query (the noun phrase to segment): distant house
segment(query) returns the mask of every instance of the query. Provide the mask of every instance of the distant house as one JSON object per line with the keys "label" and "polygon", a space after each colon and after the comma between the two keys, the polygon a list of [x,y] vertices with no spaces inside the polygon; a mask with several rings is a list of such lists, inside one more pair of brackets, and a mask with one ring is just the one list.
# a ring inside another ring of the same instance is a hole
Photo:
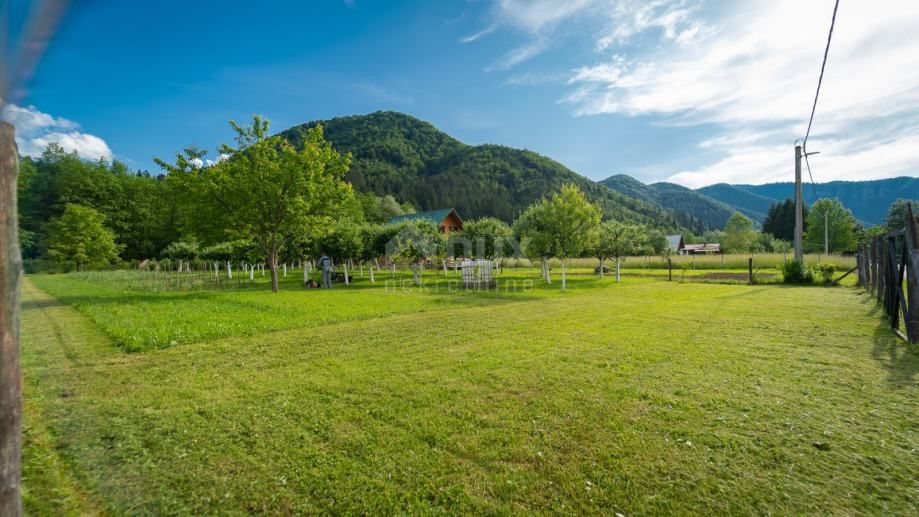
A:
{"label": "distant house", "polygon": [[437,225],[441,232],[448,235],[452,232],[463,230],[463,222],[455,210],[451,208],[438,210],[421,212],[396,216],[389,220],[387,224],[396,224],[408,221],[414,221],[427,220],[432,222]]}
{"label": "distant house", "polygon": [[666,238],[668,242],[668,246],[672,253],[677,254],[681,254],[684,247],[684,243],[682,235],[668,235]]}
{"label": "distant house", "polygon": [[706,243],[704,244],[689,244],[684,246],[681,252],[682,255],[709,254],[716,254],[721,253],[720,243]]}

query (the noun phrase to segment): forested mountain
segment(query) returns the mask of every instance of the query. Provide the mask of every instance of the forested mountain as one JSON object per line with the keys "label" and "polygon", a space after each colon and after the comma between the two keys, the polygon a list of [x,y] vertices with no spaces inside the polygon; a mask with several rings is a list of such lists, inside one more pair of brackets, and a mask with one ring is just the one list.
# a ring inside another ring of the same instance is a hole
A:
{"label": "forested mountain", "polygon": [[578,185],[591,201],[598,203],[606,216],[665,229],[688,228],[675,214],[653,202],[640,200],[612,190],[574,172],[557,162],[533,152],[495,145],[470,146],[456,140],[428,123],[404,114],[392,112],[377,112],[370,115],[342,117],[324,121],[315,121],[286,130],[280,134],[297,146],[309,128],[321,123],[326,137],[339,152],[352,152],[354,160],[347,178],[358,191],[371,191],[379,195],[390,194],[423,210],[453,207],[466,219],[493,216],[510,222],[530,204],[570,183]]}
{"label": "forested mountain", "polygon": [[601,184],[626,195],[648,202],[657,204],[673,212],[682,225],[699,234],[703,233],[706,229],[722,229],[736,209],[690,189],[676,184],[663,182],[647,185],[629,176],[620,174],[600,181]]}
{"label": "forested mountain", "polygon": [[[746,190],[738,186],[721,183],[701,188],[695,191],[699,193],[721,202],[731,207],[757,222],[761,224],[765,218],[770,207],[775,203],[784,200],[787,196],[777,199],[766,197]],[[791,196],[795,194],[792,189]]]}
{"label": "forested mountain", "polygon": [[[919,198],[919,178],[905,177],[868,181],[838,181],[816,184],[816,194],[823,198],[838,198],[846,208],[850,209],[857,220],[868,225],[876,225],[883,224],[889,208],[897,198],[914,199]],[[794,185],[790,182],[759,185],[735,185],[736,188],[758,196],[769,198],[772,203],[794,197]],[[805,184],[803,190],[805,203],[809,206],[816,201],[814,190],[809,184]]]}

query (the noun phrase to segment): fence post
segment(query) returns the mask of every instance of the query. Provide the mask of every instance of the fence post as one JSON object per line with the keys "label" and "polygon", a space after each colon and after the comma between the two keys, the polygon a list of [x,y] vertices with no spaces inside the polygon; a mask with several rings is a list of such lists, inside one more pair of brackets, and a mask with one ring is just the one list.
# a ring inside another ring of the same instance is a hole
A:
{"label": "fence post", "polygon": [[672,259],[668,257],[668,281],[672,281]]}
{"label": "fence post", "polygon": [[0,516],[18,516],[22,514],[20,491],[21,459],[21,425],[22,403],[20,353],[20,290],[22,278],[22,265],[19,247],[17,212],[17,182],[19,170],[19,156],[15,141],[15,128],[6,122],[0,122],[0,272],[0,349]]}
{"label": "fence post", "polygon": [[904,316],[908,337],[911,343],[919,343],[919,249],[917,245],[919,241],[919,226],[912,211],[912,205],[907,203],[906,225],[904,229],[904,253],[907,263],[907,312]]}
{"label": "fence post", "polygon": [[886,274],[885,276],[886,264],[886,252],[883,246],[883,237],[876,237],[874,241],[876,264],[876,282],[877,286],[876,293],[876,298],[879,303],[883,303],[884,299],[885,284]]}
{"label": "fence post", "polygon": [[753,268],[753,259],[751,256],[749,259],[748,266],[749,278],[749,282],[751,285],[754,283]]}

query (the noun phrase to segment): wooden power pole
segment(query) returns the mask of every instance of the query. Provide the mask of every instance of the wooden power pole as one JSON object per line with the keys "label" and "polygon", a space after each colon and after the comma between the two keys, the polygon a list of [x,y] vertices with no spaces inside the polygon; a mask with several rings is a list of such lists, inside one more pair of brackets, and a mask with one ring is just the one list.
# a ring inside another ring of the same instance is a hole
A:
{"label": "wooden power pole", "polygon": [[794,254],[796,262],[803,264],[803,198],[801,161],[802,159],[802,147],[796,144],[795,149],[795,217],[794,240]]}
{"label": "wooden power pole", "polygon": [[20,490],[21,462],[21,425],[22,403],[19,330],[20,292],[22,269],[17,226],[17,185],[19,161],[13,125],[0,121],[0,516],[17,517],[22,514]]}

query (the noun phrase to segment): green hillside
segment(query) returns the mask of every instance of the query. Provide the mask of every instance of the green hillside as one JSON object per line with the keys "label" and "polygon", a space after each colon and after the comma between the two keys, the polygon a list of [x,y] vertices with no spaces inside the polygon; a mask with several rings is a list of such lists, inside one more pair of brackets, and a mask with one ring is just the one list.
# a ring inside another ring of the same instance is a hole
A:
{"label": "green hillside", "polygon": [[656,204],[673,212],[681,225],[692,230],[697,233],[701,233],[708,229],[722,228],[735,210],[727,205],[685,187],[671,183],[664,182],[647,185],[629,176],[620,174],[600,181],[600,183],[618,192],[647,202]]}
{"label": "green hillside", "polygon": [[723,203],[731,207],[757,222],[762,223],[771,205],[781,200],[763,196],[746,190],[737,186],[722,183],[701,188],[695,191]]}
{"label": "green hillside", "polygon": [[428,123],[404,114],[392,112],[377,112],[368,115],[341,117],[325,121],[315,121],[288,129],[280,134],[298,146],[307,129],[321,123],[327,137],[338,151],[352,153],[354,161],[347,178],[357,190],[374,192],[378,195],[390,194],[423,210],[453,207],[465,218],[493,216],[509,222],[531,203],[569,183],[577,184],[592,201],[602,206],[605,216],[667,229],[687,228],[674,213],[651,202],[621,194],[576,173],[557,162],[533,152],[494,145],[469,146],[449,136]]}

